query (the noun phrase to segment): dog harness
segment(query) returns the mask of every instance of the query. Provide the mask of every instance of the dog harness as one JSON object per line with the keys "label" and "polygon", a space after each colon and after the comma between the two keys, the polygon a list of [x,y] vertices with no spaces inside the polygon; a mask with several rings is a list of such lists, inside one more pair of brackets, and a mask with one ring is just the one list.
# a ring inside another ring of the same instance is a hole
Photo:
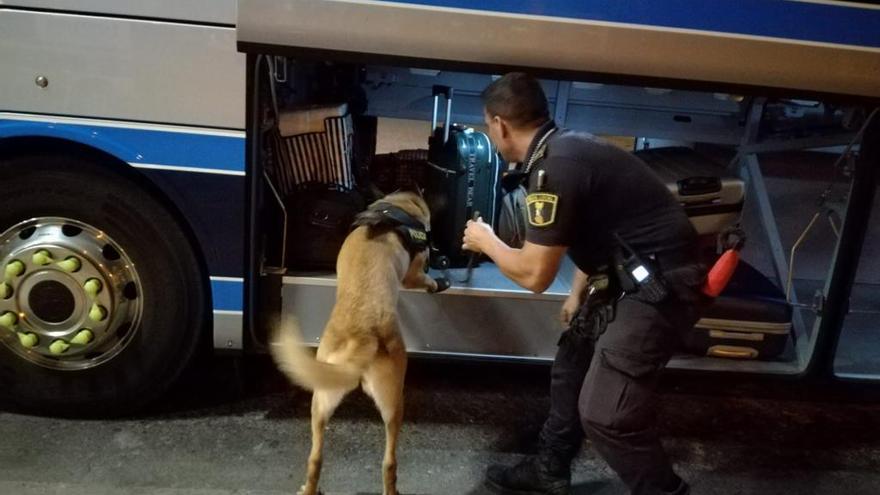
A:
{"label": "dog harness", "polygon": [[430,242],[430,229],[404,210],[390,203],[384,202],[378,202],[368,209],[380,214],[382,218],[380,222],[376,223],[364,217],[359,216],[352,225],[352,229],[364,225],[370,228],[385,228],[398,234],[405,248],[412,258],[429,248]]}

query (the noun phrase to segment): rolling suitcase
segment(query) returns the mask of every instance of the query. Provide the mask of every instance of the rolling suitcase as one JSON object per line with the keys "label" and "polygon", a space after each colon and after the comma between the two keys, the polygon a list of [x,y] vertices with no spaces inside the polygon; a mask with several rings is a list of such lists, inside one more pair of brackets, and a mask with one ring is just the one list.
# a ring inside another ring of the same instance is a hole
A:
{"label": "rolling suitcase", "polygon": [[736,224],[740,218],[744,201],[744,185],[743,180],[726,172],[723,166],[691,149],[683,147],[670,147],[636,151],[635,154],[656,172],[683,206],[698,234],[702,236],[714,236],[727,227]]}
{"label": "rolling suitcase", "polygon": [[772,359],[782,354],[790,335],[791,329],[792,307],[787,303],[784,293],[760,272],[744,261],[740,261],[727,287],[703,313],[702,317],[684,339],[685,348],[694,353],[716,357],[748,359]]}
{"label": "rolling suitcase", "polygon": [[[497,203],[500,197],[499,184],[500,162],[487,135],[465,126],[451,123],[451,113],[453,92],[452,88],[436,85],[433,89],[434,107],[432,122],[432,134],[429,140],[428,167],[425,173],[425,197],[431,210],[431,233],[434,250],[431,257],[431,266],[436,268],[461,267],[468,265],[469,253],[461,251],[461,242],[466,223],[478,213],[487,223],[492,224],[496,216]],[[444,126],[438,127],[439,98],[442,94],[446,100],[446,112]]]}

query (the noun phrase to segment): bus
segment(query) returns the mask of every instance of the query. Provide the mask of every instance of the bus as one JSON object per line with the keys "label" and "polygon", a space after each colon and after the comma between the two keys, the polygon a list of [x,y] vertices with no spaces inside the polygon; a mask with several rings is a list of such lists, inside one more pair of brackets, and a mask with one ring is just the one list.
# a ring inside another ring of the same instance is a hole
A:
{"label": "bus", "polygon": [[[482,119],[479,91],[502,73],[521,69],[540,77],[557,124],[605,136],[635,152],[675,147],[712,157],[722,175],[742,182],[744,198],[733,216],[750,234],[742,257],[770,279],[790,313],[775,327],[781,350],[768,359],[751,359],[749,342],[765,338],[732,325],[706,325],[707,335],[747,344],[676,356],[669,367],[697,372],[858,379],[880,378],[880,342],[866,330],[850,345],[841,340],[847,326],[870,327],[879,276],[862,250],[871,234],[880,137],[880,7],[872,3],[807,0],[696,1],[356,0],[156,0],[144,2],[99,0],[4,0],[0,5],[0,231],[0,397],[24,409],[61,414],[110,414],[136,410],[167,390],[199,352],[257,353],[265,351],[269,321],[295,315],[310,343],[316,343],[334,301],[335,273],[298,266],[289,253],[304,241],[295,210],[306,193],[280,181],[279,115],[290,108],[337,104],[376,123],[367,159],[427,145],[436,86],[455,89],[454,121],[479,129]],[[555,316],[570,287],[573,265],[567,261],[549,290],[535,295],[508,282],[490,263],[479,263],[469,279],[438,295],[403,291],[399,308],[409,353],[450,358],[550,361],[556,349],[546,330],[560,327]],[[860,354],[860,366],[834,367],[842,346]],[[787,179],[791,178],[816,200],[806,204]],[[462,269],[447,269],[453,281],[465,278]]]}

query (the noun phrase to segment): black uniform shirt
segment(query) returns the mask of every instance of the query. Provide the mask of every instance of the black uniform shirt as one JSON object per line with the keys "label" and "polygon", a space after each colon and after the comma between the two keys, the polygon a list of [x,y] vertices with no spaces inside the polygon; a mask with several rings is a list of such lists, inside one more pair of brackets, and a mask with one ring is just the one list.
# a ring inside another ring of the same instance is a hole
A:
{"label": "black uniform shirt", "polygon": [[558,128],[544,139],[546,146],[538,146],[542,138],[556,127],[552,121],[540,129],[530,147],[525,163],[534,161],[529,179],[527,203],[529,216],[526,241],[547,246],[569,246],[568,253],[578,267],[587,274],[610,261],[615,232],[642,256],[690,247],[697,236],[682,207],[659,177],[642,161],[634,155],[589,134]]}

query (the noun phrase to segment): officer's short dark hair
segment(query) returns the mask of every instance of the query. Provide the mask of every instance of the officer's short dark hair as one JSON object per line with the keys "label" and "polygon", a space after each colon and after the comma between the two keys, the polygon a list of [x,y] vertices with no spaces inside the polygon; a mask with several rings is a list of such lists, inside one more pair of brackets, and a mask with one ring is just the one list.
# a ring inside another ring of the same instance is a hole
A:
{"label": "officer's short dark hair", "polygon": [[481,95],[482,103],[490,117],[499,116],[510,123],[515,127],[521,128],[538,127],[550,119],[547,100],[539,81],[528,74],[521,72],[513,72],[507,74],[495,81],[485,88]]}

